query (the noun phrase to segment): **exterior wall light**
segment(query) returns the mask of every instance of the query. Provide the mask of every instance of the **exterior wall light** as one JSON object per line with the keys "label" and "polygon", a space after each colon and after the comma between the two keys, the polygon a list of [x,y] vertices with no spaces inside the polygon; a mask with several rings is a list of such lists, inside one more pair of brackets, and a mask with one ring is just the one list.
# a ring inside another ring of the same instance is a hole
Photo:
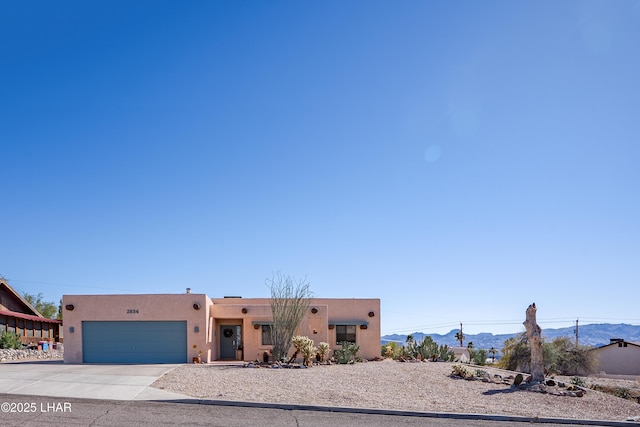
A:
{"label": "exterior wall light", "polygon": [[74,309],[75,308],[73,304],[68,304],[64,307],[69,311],[73,311]]}
{"label": "exterior wall light", "polygon": [[241,310],[243,314],[247,314],[248,313],[248,309],[246,308],[242,308],[242,310]]}
{"label": "exterior wall light", "polygon": [[328,327],[328,329],[334,329],[335,325],[331,324],[329,324]]}
{"label": "exterior wall light", "polygon": [[314,308],[311,309],[311,311],[314,315],[315,314],[318,312],[318,309],[314,307]]}
{"label": "exterior wall light", "polygon": [[360,327],[360,329],[366,329],[369,327],[365,324],[361,324]]}
{"label": "exterior wall light", "polygon": [[376,314],[372,311],[371,310],[368,314],[369,317],[374,317],[375,315]]}
{"label": "exterior wall light", "polygon": [[194,332],[197,333],[199,332],[199,326],[194,326]]}
{"label": "exterior wall light", "polygon": [[69,329],[70,334],[71,333],[74,333],[75,330],[73,326],[72,325]]}
{"label": "exterior wall light", "polygon": [[254,324],[254,329],[256,329],[256,330],[260,328],[260,325],[258,324]]}
{"label": "exterior wall light", "polygon": [[195,303],[194,302],[193,307],[195,310],[200,310],[201,306],[199,303]]}

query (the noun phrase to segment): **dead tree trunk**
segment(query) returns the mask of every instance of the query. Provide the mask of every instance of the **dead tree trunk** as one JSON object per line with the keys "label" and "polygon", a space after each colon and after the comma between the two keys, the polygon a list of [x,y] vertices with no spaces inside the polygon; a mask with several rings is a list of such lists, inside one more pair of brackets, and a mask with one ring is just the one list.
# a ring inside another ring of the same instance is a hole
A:
{"label": "dead tree trunk", "polygon": [[532,382],[536,383],[544,381],[544,362],[541,329],[536,320],[536,306],[534,302],[526,309],[526,320],[524,323],[526,330],[530,347],[531,355],[531,370]]}

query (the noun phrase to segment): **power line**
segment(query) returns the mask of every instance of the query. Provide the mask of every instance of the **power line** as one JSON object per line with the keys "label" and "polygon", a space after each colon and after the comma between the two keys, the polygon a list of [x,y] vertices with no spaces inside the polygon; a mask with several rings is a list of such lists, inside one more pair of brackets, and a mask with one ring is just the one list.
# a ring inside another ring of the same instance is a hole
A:
{"label": "power line", "polygon": [[[400,334],[404,332],[416,332],[422,330],[448,328],[455,329],[459,322],[445,322],[447,323],[427,324],[403,328],[389,329],[384,330],[383,335]],[[522,325],[522,320],[496,320],[494,321],[472,321],[464,322],[465,325],[480,326],[493,326],[516,325]],[[632,324],[640,324],[640,319],[605,318],[583,318],[583,324],[592,324],[602,322],[606,323],[615,322],[619,322]],[[553,325],[564,324],[568,326],[575,323],[577,330],[577,320],[574,318],[550,318],[548,319],[538,319],[537,323],[541,325]]]}

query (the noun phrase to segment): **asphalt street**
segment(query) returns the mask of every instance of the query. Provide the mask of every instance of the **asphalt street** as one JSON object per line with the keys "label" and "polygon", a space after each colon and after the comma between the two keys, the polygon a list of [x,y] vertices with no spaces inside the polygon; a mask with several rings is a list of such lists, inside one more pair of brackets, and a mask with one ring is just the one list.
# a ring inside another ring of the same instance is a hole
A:
{"label": "asphalt street", "polygon": [[[300,410],[232,405],[209,404],[195,401],[175,402],[164,402],[129,400],[103,400],[47,397],[40,396],[0,394],[0,425],[4,427],[12,426],[39,427],[50,425],[57,426],[202,426],[239,427],[252,426],[256,427],[279,426],[284,427],[339,426],[362,427],[405,426],[463,427],[488,427],[497,425],[523,427],[539,423],[519,422],[515,420],[479,420],[460,418],[439,418],[418,416],[370,414],[365,413],[337,412],[310,409]],[[577,422],[573,424],[544,423],[539,425],[554,427],[586,424]],[[607,423],[601,425],[614,426],[622,426],[639,425],[632,423]]]}

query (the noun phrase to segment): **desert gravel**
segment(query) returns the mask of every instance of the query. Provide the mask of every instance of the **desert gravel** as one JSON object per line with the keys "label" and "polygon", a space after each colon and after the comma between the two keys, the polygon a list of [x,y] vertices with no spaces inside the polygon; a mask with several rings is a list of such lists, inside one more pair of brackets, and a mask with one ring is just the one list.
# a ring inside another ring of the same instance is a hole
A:
{"label": "desert gravel", "polygon": [[[588,390],[584,397],[567,397],[515,389],[508,385],[451,378],[452,364],[439,362],[406,363],[385,360],[351,365],[326,365],[300,369],[245,368],[239,366],[189,365],[179,366],[156,381],[153,387],[204,399],[269,403],[276,403],[453,413],[462,413],[604,420],[622,420],[640,415],[640,404],[597,391]],[[488,373],[506,376],[509,372],[483,367]],[[632,385],[638,385],[638,380],[631,380]]]}

